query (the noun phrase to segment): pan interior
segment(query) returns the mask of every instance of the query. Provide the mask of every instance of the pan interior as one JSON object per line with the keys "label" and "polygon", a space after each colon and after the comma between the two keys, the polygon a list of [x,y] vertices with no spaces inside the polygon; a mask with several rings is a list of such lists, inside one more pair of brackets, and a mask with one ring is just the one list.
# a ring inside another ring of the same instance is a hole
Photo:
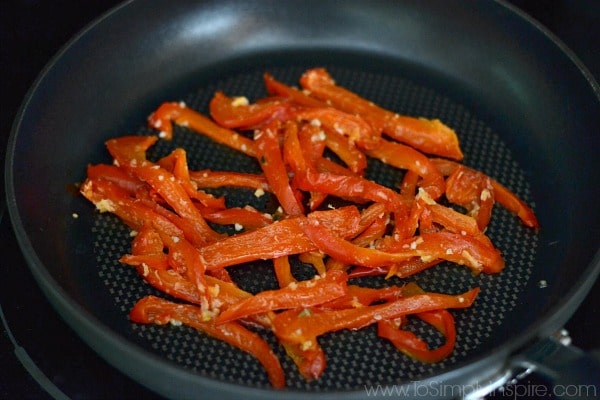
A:
{"label": "pan interior", "polygon": [[[327,356],[327,368],[322,378],[312,382],[305,381],[271,334],[257,330],[270,344],[282,362],[289,388],[305,391],[356,390],[369,385],[381,385],[415,381],[440,373],[485,352],[503,341],[531,276],[538,248],[539,234],[521,225],[518,218],[497,205],[487,233],[506,258],[506,267],[502,274],[473,276],[467,268],[448,263],[440,265],[410,278],[427,290],[458,294],[478,285],[481,292],[474,306],[467,310],[453,312],[457,325],[458,340],[453,356],[438,364],[425,364],[415,361],[395,350],[392,345],[378,338],[374,327],[356,331],[342,331],[325,335],[319,340]],[[245,66],[243,70],[232,70],[213,78],[191,82],[179,98],[170,98],[163,101],[183,101],[190,107],[208,114],[208,103],[217,89],[231,96],[245,95],[251,100],[266,95],[261,74],[267,71],[281,81],[295,86],[303,70],[316,66],[326,67],[338,83],[384,107],[408,115],[438,118],[456,130],[465,155],[465,164],[484,172],[506,185],[531,205],[531,189],[525,172],[497,126],[479,117],[473,106],[452,95],[452,81],[441,87],[438,83],[445,78],[432,73],[424,74],[413,66],[395,63],[393,69],[385,59],[370,58],[369,69],[352,62],[359,55],[339,53],[335,57],[315,54],[290,62],[290,58],[271,54],[268,59],[276,61],[267,65],[257,57],[233,64]],[[90,234],[96,268],[90,279],[99,280],[113,313],[120,316],[119,332],[154,353],[202,376],[231,383],[255,387],[269,387],[264,369],[251,356],[184,326],[147,326],[126,323],[127,314],[136,301],[146,294],[164,295],[145,285],[135,271],[118,263],[118,258],[129,251],[131,239],[128,229],[112,215],[93,213]],[[154,161],[177,147],[186,148],[190,168],[254,172],[261,171],[256,161],[179,126],[172,141],[159,141],[148,157]],[[253,292],[277,287],[270,262],[258,262],[230,268],[231,275],[242,288]],[[257,198],[250,192],[237,190],[218,192],[225,195],[229,206],[252,205],[263,211],[275,206],[268,196]],[[396,187],[403,173],[371,160],[366,176],[390,187]],[[429,328],[415,320],[411,328],[434,346],[440,345],[443,339]],[[358,284],[377,287],[406,282],[398,279],[362,278]],[[309,267],[296,262],[296,276],[303,280],[312,273]],[[142,120],[136,134],[155,134]]]}

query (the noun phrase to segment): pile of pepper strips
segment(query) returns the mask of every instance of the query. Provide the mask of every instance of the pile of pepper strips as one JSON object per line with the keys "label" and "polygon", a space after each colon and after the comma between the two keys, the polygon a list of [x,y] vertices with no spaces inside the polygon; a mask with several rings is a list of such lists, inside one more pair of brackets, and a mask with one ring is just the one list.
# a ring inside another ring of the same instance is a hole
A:
{"label": "pile of pepper strips", "polygon": [[[135,323],[187,325],[254,355],[264,367],[273,388],[285,387],[284,371],[267,342],[249,326],[271,330],[306,380],[319,379],[326,367],[326,356],[318,341],[319,335],[343,329],[356,330],[376,323],[378,335],[409,356],[427,363],[442,360],[452,352],[456,339],[454,320],[448,309],[471,307],[479,288],[457,295],[425,292],[414,283],[377,289],[356,286],[349,278],[376,275],[406,277],[445,261],[464,265],[476,273],[499,273],[505,265],[501,254],[484,233],[496,202],[513,212],[529,227],[540,228],[534,214],[527,205],[494,179],[459,163],[463,156],[455,132],[438,120],[402,116],[382,108],[335,83],[324,68],[308,69],[300,78],[300,89],[284,84],[267,73],[263,77],[268,96],[250,103],[246,97],[230,97],[218,91],[210,101],[210,118],[180,103],[165,102],[148,118],[150,126],[160,132],[158,136],[125,136],[106,141],[113,164],[90,165],[80,192],[101,211],[114,213],[134,231],[130,254],[124,255],[120,261],[136,268],[143,279],[169,296],[170,300],[151,296],[140,299],[129,315]],[[181,148],[154,162],[146,159],[146,152],[158,139],[171,140],[175,123],[257,159],[263,174],[188,169],[185,150]],[[252,294],[240,289],[230,277],[227,269],[257,260],[271,260],[280,288]],[[280,212],[273,216],[250,206],[227,208],[224,198],[210,195],[204,190],[220,187],[254,189],[257,196],[270,192],[280,205]],[[389,188],[363,177],[369,159],[375,159],[405,171],[398,188]],[[408,317],[419,318],[445,336],[445,344],[434,349],[406,328]],[[314,266],[316,273],[310,280],[296,280],[290,262],[291,256]],[[215,225],[236,225],[236,233],[228,235],[216,232]],[[343,199],[347,205],[336,208],[326,206],[330,197]],[[463,213],[438,203],[442,199],[467,211]],[[336,154],[336,163],[326,154]]]}

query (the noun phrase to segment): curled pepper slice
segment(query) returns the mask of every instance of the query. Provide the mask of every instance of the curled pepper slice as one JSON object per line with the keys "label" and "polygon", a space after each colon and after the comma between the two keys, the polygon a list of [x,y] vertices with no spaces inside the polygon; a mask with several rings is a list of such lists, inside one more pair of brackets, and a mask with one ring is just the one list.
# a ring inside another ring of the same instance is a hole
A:
{"label": "curled pepper slice", "polygon": [[235,321],[216,325],[212,319],[206,317],[198,306],[187,304],[178,304],[152,296],[147,296],[138,301],[130,312],[130,319],[134,322],[139,323],[163,325],[169,323],[176,324],[185,324],[209,335],[225,342],[254,356],[264,367],[268,375],[270,383],[276,388],[282,388],[286,385],[283,370],[278,359],[271,349],[268,343],[257,334],[247,329]]}

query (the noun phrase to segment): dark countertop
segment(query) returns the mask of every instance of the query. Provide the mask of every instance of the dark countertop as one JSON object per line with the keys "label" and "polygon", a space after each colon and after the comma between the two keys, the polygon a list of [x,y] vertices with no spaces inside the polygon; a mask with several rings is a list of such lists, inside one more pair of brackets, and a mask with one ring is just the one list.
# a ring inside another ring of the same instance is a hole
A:
{"label": "dark countertop", "polygon": [[[101,359],[59,318],[35,283],[21,256],[6,213],[2,212],[4,197],[4,183],[2,179],[0,218],[0,246],[2,279],[0,285],[0,316],[3,323],[0,338],[0,398],[70,398],[74,399],[135,398],[153,399],[159,397],[123,375]],[[99,0],[79,1],[8,0],[1,3],[1,47],[2,89],[0,145],[0,160],[4,166],[4,152],[12,121],[26,92],[47,61],[77,32],[96,17],[118,3],[113,0]],[[600,3],[592,1],[553,1],[515,0],[513,2],[546,26],[573,50],[598,79],[600,75]],[[600,283],[596,284],[580,308],[566,326],[576,346],[588,351],[600,348],[600,338],[596,333],[598,326],[596,313],[600,305]],[[100,386],[94,385],[99,379],[107,384]]]}

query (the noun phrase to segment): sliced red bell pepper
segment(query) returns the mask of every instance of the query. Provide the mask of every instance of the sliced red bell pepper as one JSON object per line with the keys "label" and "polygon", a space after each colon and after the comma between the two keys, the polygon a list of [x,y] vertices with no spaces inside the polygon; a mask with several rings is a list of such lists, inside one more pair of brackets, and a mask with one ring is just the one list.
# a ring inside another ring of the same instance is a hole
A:
{"label": "sliced red bell pepper", "polygon": [[345,295],[347,291],[346,287],[347,275],[344,271],[330,271],[322,276],[316,274],[312,279],[297,282],[276,290],[270,290],[264,291],[230,306],[217,317],[216,323],[219,324],[256,314],[292,308],[316,306],[327,302]]}
{"label": "sliced red bell pepper", "polygon": [[222,91],[217,91],[209,103],[210,115],[218,124],[226,128],[237,128],[243,130],[249,130],[265,124],[272,120],[289,120],[293,107],[291,103],[278,99],[267,99],[259,103],[249,103],[247,98],[243,97],[228,97]]}
{"label": "sliced red bell pepper", "polygon": [[161,167],[146,160],[145,152],[149,146],[155,142],[156,138],[140,136],[129,136],[107,141],[108,150],[117,161],[121,167],[148,184],[183,218],[189,221],[198,234],[204,237],[206,242],[214,241],[220,239],[221,235],[211,229],[193,203],[185,189],[170,172]]}
{"label": "sliced red bell pepper", "polygon": [[380,107],[348,90],[337,85],[324,68],[317,68],[306,71],[300,79],[301,86],[310,91],[311,95],[321,100],[330,102],[334,106],[348,113],[361,115],[376,129],[380,129],[389,136],[394,139],[407,144],[423,152],[440,156],[461,160],[463,155],[455,132],[450,128],[437,119],[431,120],[423,118],[416,118],[397,114]]}
{"label": "sliced red bell pepper", "polygon": [[279,95],[290,99],[295,103],[299,105],[311,107],[326,107],[327,103],[318,100],[301,91],[296,88],[287,85],[277,80],[271,75],[268,73],[263,74],[266,90],[272,95]]}
{"label": "sliced red bell pepper", "polygon": [[426,343],[415,334],[413,332],[401,329],[395,326],[392,321],[387,320],[378,322],[378,335],[390,341],[396,348],[412,358],[425,363],[433,363],[441,361],[449,356],[453,351],[456,341],[456,330],[452,314],[445,309],[415,314],[416,316],[433,326],[445,337],[445,343],[435,349],[430,349]]}
{"label": "sliced red bell pepper", "polygon": [[326,267],[324,261],[325,255],[318,251],[310,251],[302,253],[298,256],[299,261],[303,263],[312,265],[316,271],[318,275],[324,275],[326,271]]}
{"label": "sliced red bell pepper", "polygon": [[207,209],[200,209],[201,213],[206,220],[213,223],[221,225],[235,225],[236,230],[250,230],[266,226],[273,222],[273,217],[269,214],[260,212],[251,206],[246,206],[244,207],[235,207],[215,210],[206,208]]}
{"label": "sliced red bell pepper", "polygon": [[254,356],[260,362],[267,372],[270,382],[275,388],[283,388],[285,384],[284,372],[277,358],[266,341],[257,334],[245,328],[238,323],[232,322],[216,325],[212,319],[206,317],[200,308],[194,305],[173,303],[153,296],[147,296],[137,302],[130,313],[130,319],[137,323],[151,323],[161,325],[169,323],[176,324],[181,323],[192,327],[213,337],[223,341]]}
{"label": "sliced red bell pepper", "polygon": [[426,190],[433,199],[437,199],[443,195],[445,191],[445,182],[443,176],[425,155],[411,147],[395,142],[382,139],[379,146],[366,151],[366,154],[383,162],[397,168],[410,170],[422,177],[424,181],[419,185]]}
{"label": "sliced red bell pepper", "polygon": [[281,343],[285,350],[287,355],[291,358],[298,368],[299,373],[308,381],[316,380],[320,378],[325,370],[327,362],[325,353],[321,347],[317,344],[308,349],[303,349],[301,345],[283,342]]}
{"label": "sliced red bell pepper", "polygon": [[363,287],[355,285],[348,285],[346,295],[323,304],[319,306],[320,309],[329,310],[365,307],[377,302],[389,302],[394,301],[404,296],[404,288],[401,286],[392,286],[381,288],[375,288]]}
{"label": "sliced red bell pepper", "polygon": [[283,160],[282,151],[279,143],[278,124],[269,124],[263,128],[257,129],[254,136],[255,144],[255,150],[261,167],[269,185],[272,189],[279,202],[286,214],[291,215],[300,215],[305,212],[300,199],[296,196],[300,193],[294,191],[291,186],[286,167]]}
{"label": "sliced red bell pepper", "polygon": [[314,220],[333,229],[342,237],[351,237],[356,234],[359,228],[360,214],[354,205],[328,211],[314,211],[306,217],[302,216],[290,218],[278,221],[265,227],[242,233],[227,238],[204,246],[200,250],[208,270],[226,267],[260,259],[269,259],[316,250],[316,246],[304,233],[302,227],[307,224],[307,221]]}
{"label": "sliced red bell pepper", "polygon": [[344,329],[357,330],[379,321],[394,319],[407,315],[429,311],[452,308],[466,308],[471,306],[479,291],[478,287],[459,295],[450,295],[434,293],[420,294],[402,298],[387,303],[356,308],[337,310],[321,310],[317,308],[304,309],[300,311],[293,309],[281,312],[273,319],[273,331],[278,338],[286,342],[298,344],[308,348],[317,343],[317,338],[323,334]]}
{"label": "sliced red bell pepper", "polygon": [[181,148],[177,148],[172,152],[158,161],[158,165],[162,168],[172,173],[177,182],[182,186],[190,198],[200,202],[203,206],[215,209],[225,209],[225,200],[223,197],[217,198],[210,194],[198,189],[194,181],[191,180],[188,167],[186,151]]}
{"label": "sliced red bell pepper", "polygon": [[336,131],[328,130],[326,133],[325,143],[327,147],[341,159],[348,167],[351,171],[358,175],[362,175],[367,166],[367,159],[364,153],[356,147],[354,143],[345,136]]}
{"label": "sliced red bell pepper", "polygon": [[359,116],[341,111],[337,109],[329,107],[318,108],[314,107],[312,108],[305,108],[298,110],[294,113],[295,118],[317,124],[322,127],[327,131],[333,131],[342,134],[348,138],[351,142],[364,149],[369,149],[375,147],[379,144],[380,137],[380,133],[373,130],[371,126]]}
{"label": "sliced red bell pepper", "polygon": [[[525,202],[503,185],[490,177],[488,177],[493,188],[494,199],[505,208],[517,215],[526,226],[536,229],[540,229],[540,224],[534,212]],[[432,159],[432,161],[443,175],[448,176],[455,172],[459,168],[469,168],[449,160],[439,159]],[[482,174],[481,172],[470,170],[475,174]]]}
{"label": "sliced red bell pepper", "polygon": [[114,165],[102,164],[88,166],[86,175],[88,179],[103,179],[108,180],[114,183],[118,186],[133,194],[144,186],[145,186],[144,182],[120,168]]}
{"label": "sliced red bell pepper", "polygon": [[158,109],[151,114],[148,119],[150,127],[160,130],[162,139],[171,140],[173,132],[172,122],[182,126],[187,127],[196,132],[206,136],[218,143],[223,144],[250,156],[255,157],[254,147],[253,149],[254,144],[252,140],[232,130],[222,127],[207,117],[181,103],[171,102],[165,102],[158,107]]}
{"label": "sliced red bell pepper", "polygon": [[394,212],[405,207],[404,201],[398,193],[384,186],[362,177],[357,176],[339,175],[328,172],[319,172],[309,169],[304,173],[296,173],[293,179],[293,183],[302,190],[320,192],[346,199],[360,199],[373,201],[382,203],[386,205],[388,211]]}
{"label": "sliced red bell pepper", "polygon": [[248,173],[227,171],[198,170],[200,171],[190,171],[190,179],[200,188],[210,188],[233,187],[246,188],[253,189],[265,192],[270,192],[271,189],[263,175]]}
{"label": "sliced red bell pepper", "polygon": [[293,283],[297,282],[296,278],[293,276],[288,256],[281,256],[273,259],[274,269],[279,286],[281,288],[285,287]]}

